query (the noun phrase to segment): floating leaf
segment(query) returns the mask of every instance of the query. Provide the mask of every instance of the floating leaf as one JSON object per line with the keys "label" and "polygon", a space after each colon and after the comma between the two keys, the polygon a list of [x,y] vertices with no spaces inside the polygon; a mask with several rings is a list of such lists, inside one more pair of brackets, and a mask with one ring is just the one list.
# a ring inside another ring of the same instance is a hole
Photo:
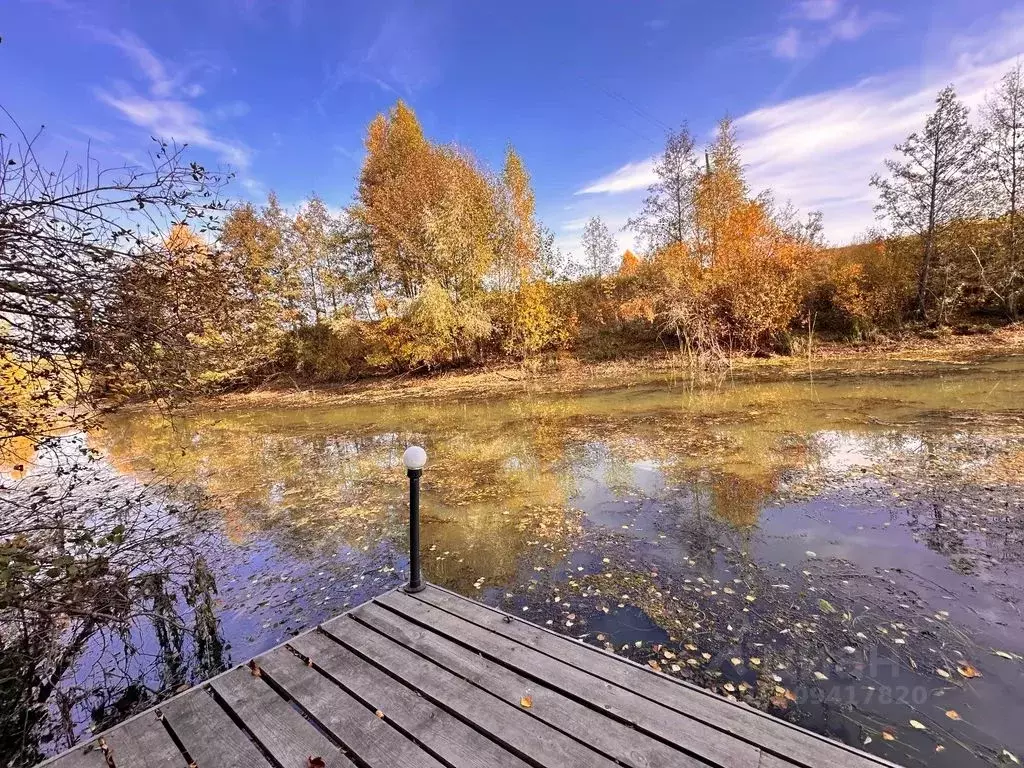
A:
{"label": "floating leaf", "polygon": [[760,666],[761,663],[761,659],[757,657],[751,657],[749,660],[750,664],[754,666]]}
{"label": "floating leaf", "polygon": [[942,677],[948,679],[951,677],[950,673],[946,670],[941,668],[937,668],[936,673]]}
{"label": "floating leaf", "polygon": [[895,741],[896,739],[895,733],[888,729],[883,729],[881,733],[882,738],[887,741]]}
{"label": "floating leaf", "polygon": [[951,709],[946,711],[945,714],[950,719],[958,721],[962,719],[957,711]]}
{"label": "floating leaf", "polygon": [[735,666],[738,666],[742,664],[742,659],[741,659],[737,657],[733,657],[730,659],[731,663]]}
{"label": "floating leaf", "polygon": [[910,719],[909,722],[912,727],[919,730],[927,730],[926,726],[920,722],[914,719]]}
{"label": "floating leaf", "polygon": [[1005,761],[1009,761],[1017,765],[1021,764],[1019,759],[1012,753],[1005,749],[1003,749],[999,755],[1000,759]]}
{"label": "floating leaf", "polygon": [[836,613],[837,609],[827,600],[822,597],[819,601],[819,608],[825,613]]}
{"label": "floating leaf", "polygon": [[957,670],[961,676],[968,679],[981,677],[982,675],[975,667],[968,663],[965,663],[958,665]]}
{"label": "floating leaf", "polygon": [[815,678],[820,681],[828,680],[829,679],[826,675],[819,671],[815,671],[814,674]]}
{"label": "floating leaf", "polygon": [[992,652],[998,656],[1008,659],[1013,660],[1015,656],[1005,651],[1000,650],[996,650]]}
{"label": "floating leaf", "polygon": [[532,707],[533,703],[532,701],[532,697],[528,695],[521,697],[520,703],[521,707],[528,709]]}

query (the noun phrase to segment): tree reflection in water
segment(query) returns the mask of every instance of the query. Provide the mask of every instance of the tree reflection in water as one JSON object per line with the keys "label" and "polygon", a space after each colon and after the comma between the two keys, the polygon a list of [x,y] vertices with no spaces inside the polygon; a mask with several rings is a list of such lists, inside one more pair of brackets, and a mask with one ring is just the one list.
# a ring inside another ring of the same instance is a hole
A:
{"label": "tree reflection in water", "polygon": [[216,580],[202,553],[205,541],[200,519],[186,508],[171,506],[147,488],[114,473],[88,451],[80,434],[53,439],[12,459],[7,465],[25,467],[0,476],[0,739],[4,764],[27,765],[77,742],[88,729],[101,729],[151,705],[166,693],[216,674],[229,664],[229,654],[215,611]]}

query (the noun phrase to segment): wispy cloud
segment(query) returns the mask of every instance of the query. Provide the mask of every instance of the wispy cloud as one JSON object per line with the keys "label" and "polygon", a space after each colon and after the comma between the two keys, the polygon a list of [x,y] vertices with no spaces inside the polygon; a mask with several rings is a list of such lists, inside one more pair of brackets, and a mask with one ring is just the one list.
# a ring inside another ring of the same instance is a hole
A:
{"label": "wispy cloud", "polygon": [[788,27],[786,30],[772,41],[772,54],[778,58],[789,59],[795,59],[799,57],[802,51],[800,30],[795,27]]}
{"label": "wispy cloud", "polygon": [[838,14],[841,6],[840,0],[801,0],[796,4],[795,11],[796,15],[808,20],[815,21],[819,21],[831,19]]}
{"label": "wispy cloud", "polygon": [[[743,115],[735,120],[749,179],[754,189],[772,188],[780,200],[788,199],[803,210],[822,210],[827,237],[834,242],[847,242],[876,223],[872,208],[876,198],[867,181],[896,143],[921,126],[925,115],[932,110],[938,89],[952,81],[965,103],[975,108],[988,90],[1024,51],[1024,11],[1004,15],[952,39],[923,79],[920,67],[866,79],[846,87],[780,102]],[[582,187],[576,194],[614,196],[646,188],[653,178],[653,158],[626,164],[617,170]]]}
{"label": "wispy cloud", "polygon": [[252,153],[243,143],[217,135],[208,125],[209,119],[222,120],[243,115],[249,108],[244,102],[234,102],[215,108],[209,117],[192,102],[206,91],[201,84],[189,81],[187,69],[170,67],[135,35],[127,30],[116,33],[93,29],[96,39],[121,51],[135,66],[135,74],[145,85],[145,94],[120,81],[110,88],[96,88],[96,96],[104,103],[115,109],[122,117],[157,137],[188,144],[211,151],[239,170],[246,170]]}
{"label": "wispy cloud", "polygon": [[611,173],[592,182],[579,190],[574,194],[579,195],[626,192],[645,188],[656,180],[656,176],[654,172],[655,158],[649,158],[642,161],[627,163]]}
{"label": "wispy cloud", "polygon": [[873,11],[865,13],[856,5],[844,6],[841,0],[800,0],[783,16],[787,24],[784,29],[769,40],[768,48],[774,57],[789,60],[809,58],[816,55],[836,42],[850,42],[860,38],[875,28],[894,21],[896,17],[889,12]]}
{"label": "wispy cloud", "polygon": [[413,3],[391,5],[368,45],[354,50],[342,60],[331,65],[327,70],[325,87],[315,103],[322,110],[328,98],[343,86],[356,83],[369,84],[392,96],[410,98],[439,78],[440,34],[438,27],[438,13],[430,11],[430,6]]}

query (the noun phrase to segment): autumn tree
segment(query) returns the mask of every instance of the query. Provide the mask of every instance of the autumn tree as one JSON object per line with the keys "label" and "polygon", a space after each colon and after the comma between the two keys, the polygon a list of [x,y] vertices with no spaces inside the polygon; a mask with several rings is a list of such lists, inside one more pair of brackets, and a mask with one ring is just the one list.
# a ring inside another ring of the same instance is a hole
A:
{"label": "autumn tree", "polygon": [[940,231],[954,221],[972,216],[977,210],[977,161],[981,138],[968,122],[968,108],[959,101],[952,86],[948,86],[937,95],[935,111],[927,117],[923,131],[913,133],[902,143],[894,147],[901,157],[886,159],[887,176],[874,175],[870,183],[880,193],[876,210],[880,217],[889,221],[895,233],[916,237],[922,246],[917,279],[916,308],[918,317],[925,318],[931,276],[936,259]]}
{"label": "autumn tree", "polygon": [[616,247],[616,242],[607,226],[600,217],[595,216],[589,219],[583,230],[582,237],[582,248],[584,253],[585,263],[589,273],[596,277],[601,277],[613,271],[613,257]]}
{"label": "autumn tree", "polygon": [[986,207],[989,214],[996,217],[1001,223],[1000,247],[986,266],[975,251],[984,287],[996,297],[1012,320],[1018,317],[1021,298],[1024,293],[1024,268],[1021,257],[1020,209],[1024,194],[1024,81],[1021,66],[1017,65],[1005,74],[982,108],[984,145],[983,167],[990,185],[986,190]]}
{"label": "autumn tree", "polygon": [[694,213],[694,252],[704,265],[713,266],[717,260],[721,242],[722,230],[726,222],[736,209],[747,201],[748,193],[746,182],[743,174],[739,148],[732,119],[726,117],[719,122],[715,137],[705,155],[705,170],[696,185]]}
{"label": "autumn tree", "polygon": [[535,200],[528,173],[522,160],[511,145],[507,148],[503,168],[497,185],[496,194],[500,220],[499,244],[494,265],[495,286],[499,290],[513,290],[536,273],[539,253],[538,228],[535,218]]}
{"label": "autumn tree", "polygon": [[0,398],[0,439],[19,436],[36,440],[90,416],[98,405],[95,378],[114,374],[125,362],[128,348],[101,344],[114,334],[132,343],[148,344],[147,329],[135,317],[114,312],[113,303],[119,282],[126,269],[156,267],[168,257],[160,239],[175,224],[187,223],[194,231],[205,234],[214,229],[223,207],[218,195],[228,178],[189,160],[184,148],[158,141],[146,164],[104,168],[88,157],[78,166],[69,159],[56,168],[46,167],[35,151],[40,135],[27,136],[11,118],[0,130],[0,350],[6,380],[16,381],[20,393],[4,388]]}
{"label": "autumn tree", "polygon": [[638,216],[629,219],[626,226],[638,234],[652,251],[685,241],[692,235],[694,199],[700,175],[700,168],[695,153],[695,140],[685,125],[678,130],[669,132],[664,150],[653,168],[657,180],[649,186]]}

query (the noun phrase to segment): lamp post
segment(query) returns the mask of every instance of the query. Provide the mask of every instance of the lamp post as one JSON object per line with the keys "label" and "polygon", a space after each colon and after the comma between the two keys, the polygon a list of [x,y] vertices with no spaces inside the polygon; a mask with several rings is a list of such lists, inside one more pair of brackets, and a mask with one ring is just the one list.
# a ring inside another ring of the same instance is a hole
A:
{"label": "lamp post", "polygon": [[427,460],[427,454],[423,448],[415,445],[407,448],[403,455],[403,463],[406,468],[410,486],[409,494],[410,520],[409,538],[410,548],[410,577],[404,591],[408,593],[415,593],[423,590],[424,586],[422,582],[420,552],[420,530],[419,497],[420,479]]}

